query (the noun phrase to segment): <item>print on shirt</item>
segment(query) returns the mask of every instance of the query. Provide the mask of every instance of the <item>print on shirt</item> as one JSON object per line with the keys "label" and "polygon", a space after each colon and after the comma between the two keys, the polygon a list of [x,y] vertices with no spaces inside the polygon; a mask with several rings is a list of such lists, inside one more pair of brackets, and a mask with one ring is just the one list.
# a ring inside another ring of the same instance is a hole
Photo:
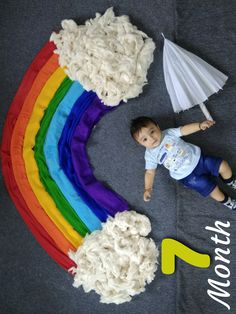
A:
{"label": "print on shirt", "polygon": [[168,170],[176,172],[180,167],[188,161],[188,155],[185,149],[180,145],[180,141],[177,139],[174,140],[173,137],[166,135],[163,140],[161,144],[159,153],[157,157],[158,162],[159,164],[163,164]]}

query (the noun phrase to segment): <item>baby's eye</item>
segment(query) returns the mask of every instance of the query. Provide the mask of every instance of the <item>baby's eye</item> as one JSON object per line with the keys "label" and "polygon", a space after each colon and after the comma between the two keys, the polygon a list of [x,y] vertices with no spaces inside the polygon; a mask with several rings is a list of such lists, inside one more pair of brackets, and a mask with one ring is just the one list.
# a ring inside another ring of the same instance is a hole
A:
{"label": "baby's eye", "polygon": [[147,140],[147,138],[145,138],[144,137],[143,142],[146,142]]}
{"label": "baby's eye", "polygon": [[152,130],[151,133],[152,135],[154,132],[154,130]]}

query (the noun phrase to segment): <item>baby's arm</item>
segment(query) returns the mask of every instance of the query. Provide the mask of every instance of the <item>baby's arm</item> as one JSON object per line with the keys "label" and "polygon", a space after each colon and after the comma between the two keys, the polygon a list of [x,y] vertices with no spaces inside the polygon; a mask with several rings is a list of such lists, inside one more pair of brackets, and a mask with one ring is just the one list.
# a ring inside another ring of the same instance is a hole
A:
{"label": "baby's arm", "polygon": [[197,132],[201,130],[203,131],[209,128],[215,124],[215,121],[207,120],[204,121],[199,123],[194,123],[188,124],[184,126],[183,125],[180,129],[182,136],[184,136]]}
{"label": "baby's arm", "polygon": [[156,173],[156,169],[149,169],[145,171],[145,175],[144,180],[145,185],[143,197],[144,201],[150,201],[152,189],[154,181],[155,173]]}

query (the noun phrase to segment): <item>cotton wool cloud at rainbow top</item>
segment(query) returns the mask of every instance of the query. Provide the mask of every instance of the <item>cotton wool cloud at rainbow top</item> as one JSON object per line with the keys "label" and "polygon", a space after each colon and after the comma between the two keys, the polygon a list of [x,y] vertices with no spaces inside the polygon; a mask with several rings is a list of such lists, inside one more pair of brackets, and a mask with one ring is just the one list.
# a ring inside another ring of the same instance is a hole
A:
{"label": "cotton wool cloud at rainbow top", "polygon": [[50,40],[54,42],[57,48],[55,51],[59,56],[59,64],[63,68],[70,79],[79,81],[87,91],[93,90],[106,106],[116,106],[122,101],[126,101],[131,98],[137,97],[141,93],[145,84],[147,84],[147,72],[150,65],[153,61],[153,54],[155,47],[153,40],[135,26],[130,23],[129,17],[125,15],[119,16],[114,15],[113,8],[109,8],[103,15],[96,13],[96,18],[87,20],[85,25],[78,25],[72,20],[63,20],[61,24],[63,29],[58,33],[52,32]]}

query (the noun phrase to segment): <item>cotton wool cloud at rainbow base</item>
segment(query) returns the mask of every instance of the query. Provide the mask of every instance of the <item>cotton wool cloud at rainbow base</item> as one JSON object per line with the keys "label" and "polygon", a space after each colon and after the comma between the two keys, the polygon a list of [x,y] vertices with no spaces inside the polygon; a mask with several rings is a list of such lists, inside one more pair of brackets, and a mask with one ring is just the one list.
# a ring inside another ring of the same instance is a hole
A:
{"label": "cotton wool cloud at rainbow base", "polygon": [[145,237],[151,232],[151,225],[149,219],[144,215],[139,214],[134,211],[126,211],[121,213],[117,213],[115,218],[109,217],[106,223],[102,224],[102,230],[95,231],[91,234],[85,237],[83,245],[75,252],[68,253],[70,257],[78,266],[71,269],[75,275],[73,285],[76,287],[82,286],[85,292],[89,292],[93,290],[100,295],[100,301],[103,303],[113,303],[120,304],[126,302],[131,301],[131,297],[145,291],[145,286],[154,279],[157,268],[157,260],[159,252],[153,240]]}

